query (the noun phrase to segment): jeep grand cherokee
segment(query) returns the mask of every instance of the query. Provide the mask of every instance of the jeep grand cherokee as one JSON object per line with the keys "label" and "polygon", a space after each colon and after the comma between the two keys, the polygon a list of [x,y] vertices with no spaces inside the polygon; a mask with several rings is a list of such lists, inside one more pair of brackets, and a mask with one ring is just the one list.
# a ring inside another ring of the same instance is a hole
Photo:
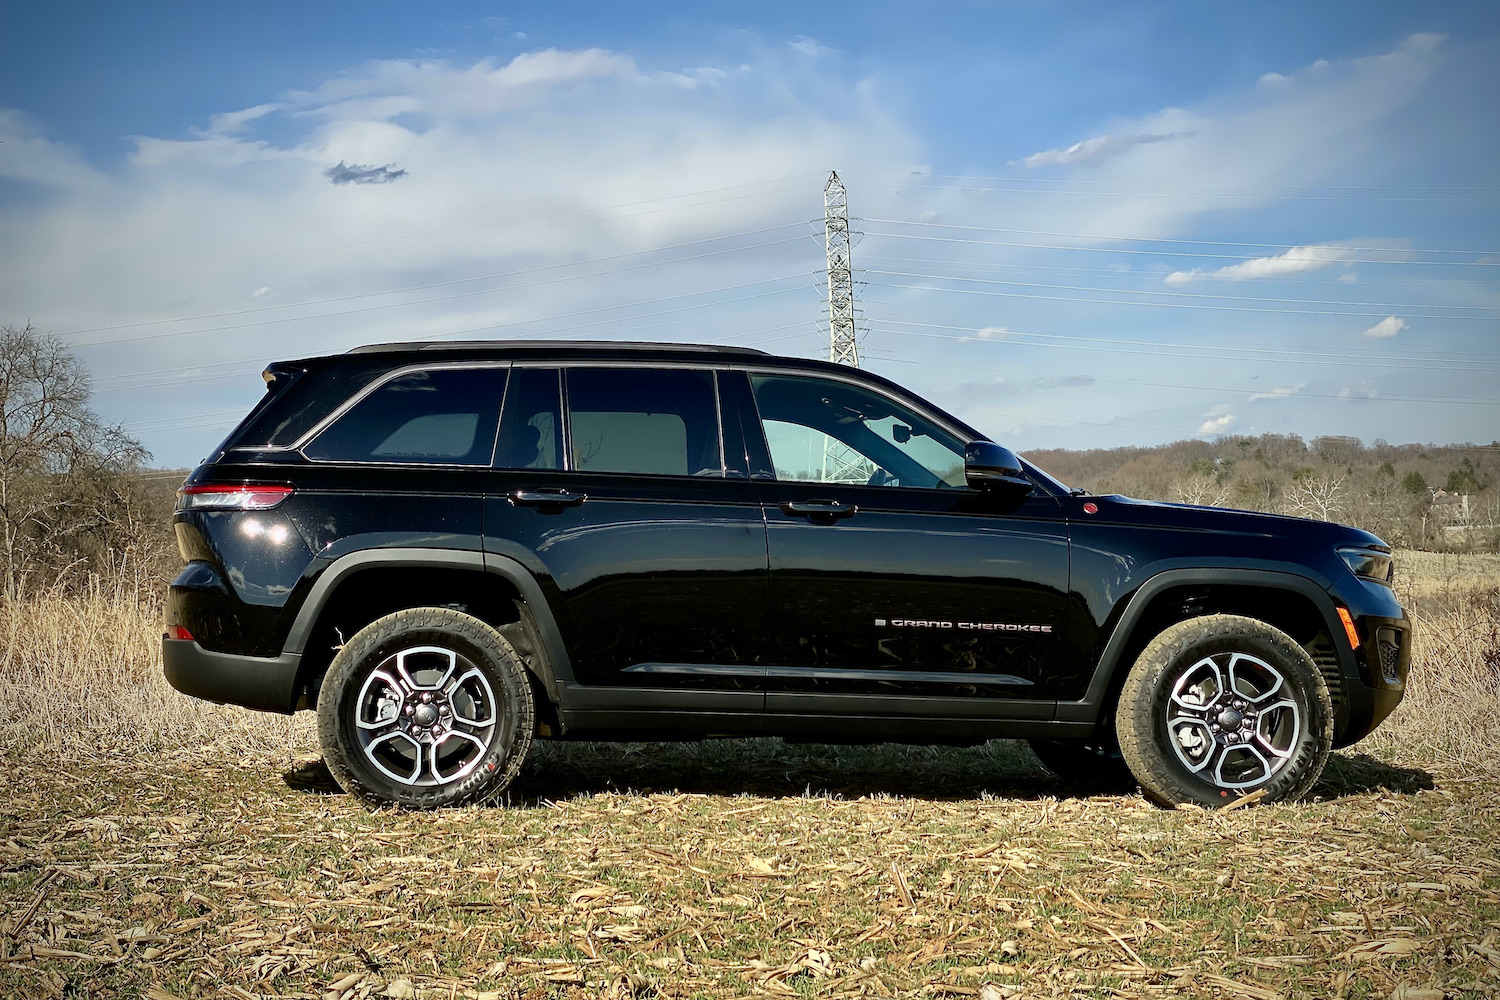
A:
{"label": "jeep grand cherokee", "polygon": [[677,739],[772,734],[800,740],[977,743],[993,737],[1026,738],[1050,770],[1079,779],[1132,775],[1157,802],[1220,805],[1260,790],[1268,800],[1301,796],[1314,785],[1330,750],[1366,736],[1401,700],[1410,658],[1410,627],[1391,589],[1392,552],[1374,535],[1337,524],[1072,491],[958,419],[897,385],[862,370],[736,348],[577,342],[390,344],[269,366],[264,398],[180,490],[174,524],[185,567],[170,587],[163,644],[167,679],[188,695],[270,711],[316,710],[324,757],[339,783],[366,801],[425,808],[492,798],[516,778],[534,739]]}

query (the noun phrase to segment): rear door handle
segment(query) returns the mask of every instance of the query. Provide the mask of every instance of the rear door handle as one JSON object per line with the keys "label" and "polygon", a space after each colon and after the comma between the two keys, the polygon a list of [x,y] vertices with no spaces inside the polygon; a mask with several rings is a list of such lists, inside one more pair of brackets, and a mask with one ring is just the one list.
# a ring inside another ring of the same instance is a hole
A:
{"label": "rear door handle", "polygon": [[811,500],[802,502],[782,501],[779,506],[784,513],[795,516],[804,516],[812,518],[826,518],[831,520],[851,516],[857,512],[857,505],[845,504],[830,500]]}
{"label": "rear door handle", "polygon": [[517,490],[508,495],[508,499],[513,506],[532,505],[544,505],[575,506],[587,500],[586,494],[572,493],[565,489],[544,489],[534,490]]}

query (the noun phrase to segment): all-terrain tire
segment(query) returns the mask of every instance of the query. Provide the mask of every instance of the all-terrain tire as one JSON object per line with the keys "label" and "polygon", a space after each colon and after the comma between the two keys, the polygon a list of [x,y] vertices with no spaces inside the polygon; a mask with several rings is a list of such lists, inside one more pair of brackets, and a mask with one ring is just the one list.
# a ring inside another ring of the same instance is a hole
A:
{"label": "all-terrain tire", "polygon": [[323,680],[317,706],[319,736],[326,764],[339,785],[370,807],[391,805],[425,809],[482,802],[498,796],[520,773],[537,727],[533,688],[516,652],[501,634],[481,620],[450,608],[422,607],[393,612],[360,630],[339,650]]}
{"label": "all-terrain tire", "polygon": [[1029,747],[1045,768],[1055,776],[1081,790],[1100,793],[1129,791],[1138,783],[1124,760],[1117,743],[1112,739],[1104,739],[1092,742],[1053,740],[1036,738],[1028,740]]}
{"label": "all-terrain tire", "polygon": [[1325,681],[1307,652],[1285,633],[1264,622],[1236,615],[1213,615],[1186,620],[1168,627],[1145,647],[1126,678],[1116,712],[1116,728],[1123,758],[1149,797],[1167,806],[1191,803],[1214,808],[1262,790],[1262,801],[1294,800],[1309,792],[1320,776],[1332,745],[1333,710]]}

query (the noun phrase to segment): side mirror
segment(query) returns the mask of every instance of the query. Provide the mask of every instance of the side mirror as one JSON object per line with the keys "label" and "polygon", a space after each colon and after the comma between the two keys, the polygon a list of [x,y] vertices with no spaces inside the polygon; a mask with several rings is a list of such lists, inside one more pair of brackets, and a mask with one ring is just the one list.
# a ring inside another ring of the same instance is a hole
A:
{"label": "side mirror", "polygon": [[1025,476],[1020,459],[1009,449],[989,441],[974,441],[965,447],[965,475],[968,486],[981,490],[1001,490],[1021,493],[1030,492],[1033,483]]}

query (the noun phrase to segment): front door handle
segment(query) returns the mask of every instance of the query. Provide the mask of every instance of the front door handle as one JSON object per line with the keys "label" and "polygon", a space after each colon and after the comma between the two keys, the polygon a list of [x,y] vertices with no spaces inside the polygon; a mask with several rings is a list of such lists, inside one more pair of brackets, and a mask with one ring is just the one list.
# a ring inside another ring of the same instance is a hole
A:
{"label": "front door handle", "polygon": [[587,500],[586,494],[573,493],[565,489],[544,488],[536,490],[517,490],[508,495],[508,499],[513,506],[532,505],[544,505],[575,506]]}
{"label": "front door handle", "polygon": [[811,500],[802,502],[782,501],[779,506],[784,513],[795,516],[805,516],[810,518],[834,520],[851,516],[857,512],[857,506],[830,500]]}

